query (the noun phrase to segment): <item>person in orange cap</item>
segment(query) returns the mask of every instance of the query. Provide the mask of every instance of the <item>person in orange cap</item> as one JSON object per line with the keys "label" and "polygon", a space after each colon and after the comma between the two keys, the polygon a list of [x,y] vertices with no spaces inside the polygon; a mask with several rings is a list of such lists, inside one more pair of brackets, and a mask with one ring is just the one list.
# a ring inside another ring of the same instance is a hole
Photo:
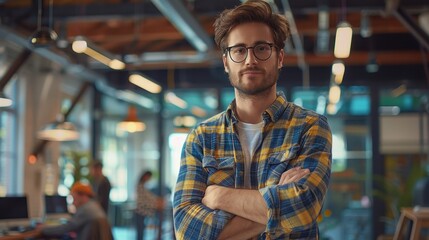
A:
{"label": "person in orange cap", "polygon": [[[76,239],[83,240],[96,239],[109,240],[113,239],[111,228],[105,213],[98,202],[93,199],[94,193],[90,185],[79,182],[76,182],[71,188],[70,193],[73,198],[73,203],[76,207],[76,212],[72,218],[65,224],[56,226],[41,226],[39,229],[41,235],[49,237],[54,236],[62,236],[71,232],[76,233]],[[103,227],[100,227],[100,224],[92,224],[94,223],[102,223]]]}

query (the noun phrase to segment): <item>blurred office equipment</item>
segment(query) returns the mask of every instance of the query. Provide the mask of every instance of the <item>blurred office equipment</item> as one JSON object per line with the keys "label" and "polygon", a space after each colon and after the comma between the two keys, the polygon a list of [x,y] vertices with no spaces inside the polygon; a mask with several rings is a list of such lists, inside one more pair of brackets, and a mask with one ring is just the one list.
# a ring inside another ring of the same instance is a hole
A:
{"label": "blurred office equipment", "polygon": [[25,196],[8,196],[6,197],[0,197],[0,204],[1,208],[0,213],[0,230],[8,232],[23,232],[29,229],[30,224],[30,220],[28,216],[28,212],[27,197]]}
{"label": "blurred office equipment", "polygon": [[44,196],[45,206],[45,213],[44,220],[45,224],[51,225],[55,225],[65,223],[71,216],[68,210],[67,196],[53,195],[46,195]]}

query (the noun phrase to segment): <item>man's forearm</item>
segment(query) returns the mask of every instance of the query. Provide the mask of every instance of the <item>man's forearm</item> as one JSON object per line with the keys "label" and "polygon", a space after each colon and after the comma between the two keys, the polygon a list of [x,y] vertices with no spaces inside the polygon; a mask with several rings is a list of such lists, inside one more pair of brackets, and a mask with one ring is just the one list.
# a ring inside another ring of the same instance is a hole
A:
{"label": "man's forearm", "polygon": [[210,194],[215,194],[217,200],[212,203],[210,202],[206,202],[204,198],[202,203],[213,209],[219,209],[247,219],[261,224],[266,225],[268,219],[267,212],[268,214],[268,209],[264,200],[262,196],[258,190],[239,189],[229,188],[218,186],[209,186],[215,189],[214,191],[210,191]]}
{"label": "man's forearm", "polygon": [[235,216],[235,217],[231,219],[222,231],[218,238],[218,240],[232,240],[236,239],[238,240],[245,239],[249,239],[257,236],[263,232],[265,228],[265,225],[243,218],[239,216]]}

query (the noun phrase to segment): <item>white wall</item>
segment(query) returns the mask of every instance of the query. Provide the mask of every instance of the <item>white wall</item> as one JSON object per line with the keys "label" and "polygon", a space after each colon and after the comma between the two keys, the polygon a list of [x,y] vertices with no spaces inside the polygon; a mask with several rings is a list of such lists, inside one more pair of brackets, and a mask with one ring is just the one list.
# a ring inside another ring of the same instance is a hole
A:
{"label": "white wall", "polygon": [[[418,154],[420,153],[427,154],[429,150],[428,114],[421,115],[415,113],[413,114],[403,114],[396,116],[381,116],[380,121],[380,152],[383,154]],[[423,121],[423,129],[421,129],[421,121]],[[421,142],[423,138],[423,147]]]}

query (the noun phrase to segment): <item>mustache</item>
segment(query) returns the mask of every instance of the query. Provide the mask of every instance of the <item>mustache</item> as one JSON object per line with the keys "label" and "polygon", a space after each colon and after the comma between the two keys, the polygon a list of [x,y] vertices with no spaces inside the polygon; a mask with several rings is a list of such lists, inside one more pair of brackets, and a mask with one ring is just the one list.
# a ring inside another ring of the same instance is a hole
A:
{"label": "mustache", "polygon": [[258,71],[263,72],[263,69],[261,69],[257,67],[247,67],[247,68],[240,70],[239,73],[242,74],[245,72],[250,71]]}

